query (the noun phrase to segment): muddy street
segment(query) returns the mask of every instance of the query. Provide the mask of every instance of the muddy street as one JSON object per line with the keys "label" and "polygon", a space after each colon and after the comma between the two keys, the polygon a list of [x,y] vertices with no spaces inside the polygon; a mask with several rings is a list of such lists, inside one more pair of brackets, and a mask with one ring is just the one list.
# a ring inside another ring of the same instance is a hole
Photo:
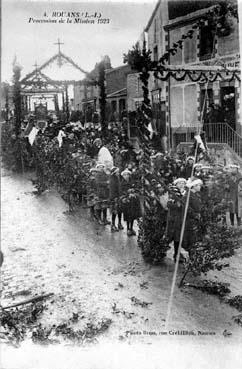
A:
{"label": "muddy street", "polygon": [[[171,249],[162,266],[152,266],[144,263],[134,236],[127,239],[125,230],[112,234],[109,226],[103,227],[90,221],[87,209],[81,208],[72,215],[68,214],[66,205],[55,191],[47,192],[39,197],[34,196],[30,175],[13,175],[5,171],[2,175],[2,247],[5,259],[1,271],[2,307],[34,296],[54,292],[54,296],[46,301],[47,308],[39,320],[45,326],[63,323],[75,313],[79,318],[72,326],[79,330],[89,322],[97,323],[104,319],[111,319],[112,323],[106,331],[96,338],[100,344],[118,343],[122,342],[132,344],[156,344],[160,342],[173,344],[191,342],[197,344],[211,342],[219,344],[236,344],[242,339],[242,328],[231,319],[239,311],[220,302],[218,298],[191,288],[175,289],[169,333],[165,333],[165,322],[174,266]],[[226,270],[212,276],[218,280],[230,282],[232,295],[241,294],[242,278],[241,271],[242,253],[240,248]],[[178,330],[193,331],[194,335],[175,335]],[[231,333],[228,338],[223,336],[224,329]],[[179,271],[179,278],[182,272],[182,265]],[[202,336],[198,331],[205,332]]]}

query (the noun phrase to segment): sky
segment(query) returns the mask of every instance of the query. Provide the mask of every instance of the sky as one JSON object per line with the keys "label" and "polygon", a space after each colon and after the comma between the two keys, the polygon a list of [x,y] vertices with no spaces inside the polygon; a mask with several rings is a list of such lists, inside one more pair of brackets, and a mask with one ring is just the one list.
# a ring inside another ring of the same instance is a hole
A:
{"label": "sky", "polygon": [[[58,52],[58,46],[54,45],[58,39],[65,44],[61,46],[61,51],[86,71],[91,71],[95,65],[105,55],[110,55],[112,67],[123,65],[123,56],[135,43],[139,38],[149,19],[156,5],[156,1],[150,0],[136,0],[119,2],[115,0],[103,1],[90,1],[86,2],[79,0],[74,1],[54,0],[50,1],[22,0],[2,0],[2,61],[1,80],[10,82],[12,77],[12,64],[16,54],[18,63],[22,66],[22,77],[33,70],[36,61],[39,66]],[[95,19],[95,24],[87,24],[73,23],[74,18],[86,19],[86,12],[90,15],[97,13],[97,17],[88,19]],[[72,17],[72,23],[67,23],[67,13],[62,18],[59,12],[80,12],[79,17]],[[40,19],[57,20],[57,23],[40,23],[32,22]],[[110,20],[106,23],[98,23],[98,17]],[[58,17],[53,16],[53,12],[58,12]],[[61,17],[65,23],[58,23]]]}

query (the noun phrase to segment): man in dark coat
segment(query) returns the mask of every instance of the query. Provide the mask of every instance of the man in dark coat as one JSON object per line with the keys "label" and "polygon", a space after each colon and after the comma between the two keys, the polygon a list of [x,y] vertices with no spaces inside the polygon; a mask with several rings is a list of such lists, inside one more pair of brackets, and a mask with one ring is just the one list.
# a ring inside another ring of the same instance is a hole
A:
{"label": "man in dark coat", "polygon": [[137,194],[134,188],[132,180],[132,174],[130,170],[126,169],[121,173],[122,179],[121,178],[122,200],[122,210],[124,215],[124,219],[127,223],[127,235],[129,236],[133,236],[137,233],[133,230],[134,220],[139,218],[142,214],[141,213],[141,208],[139,196]]}
{"label": "man in dark coat", "polygon": [[176,262],[180,238],[183,216],[183,205],[182,207],[184,197],[186,193],[185,187],[186,183],[186,179],[182,178],[177,178],[173,183],[170,193],[170,197],[167,204],[168,208],[167,227],[167,232],[168,242],[174,242],[174,253],[173,257],[175,262]]}
{"label": "man in dark coat", "polygon": [[[123,227],[121,221],[122,214],[120,201],[121,193],[121,187],[119,175],[119,168],[114,166],[111,170],[110,176],[109,189],[110,210],[112,216],[111,231],[111,232],[115,232],[123,229]],[[118,215],[118,227],[115,226],[116,215]]]}
{"label": "man in dark coat", "polygon": [[108,176],[105,171],[105,166],[102,164],[97,164],[96,169],[98,170],[97,171],[95,175],[95,184],[97,199],[95,206],[95,208],[97,215],[99,224],[104,225],[110,224],[110,223],[107,219],[107,211],[109,200],[109,180]]}
{"label": "man in dark coat", "polygon": [[185,168],[184,169],[183,173],[181,173],[182,175],[185,179],[189,179],[191,177],[193,164],[195,159],[193,156],[188,156],[186,160]]}
{"label": "man in dark coat", "polygon": [[234,222],[235,214],[237,219],[237,224],[240,224],[241,220],[239,219],[238,212],[238,183],[241,176],[239,173],[239,166],[235,164],[231,164],[230,167],[230,172],[228,178],[227,189],[226,187],[227,192],[227,196],[229,208],[230,221],[232,226],[234,226]]}
{"label": "man in dark coat", "polygon": [[[203,184],[202,179],[196,179],[187,183],[187,186],[190,186],[191,190],[190,189],[190,194],[188,210],[187,214],[184,234],[183,239],[183,248],[187,251],[191,250],[197,240],[198,232],[197,234],[200,217],[201,209],[202,205],[200,195],[199,193]],[[185,209],[185,205],[186,201],[184,201],[184,205],[183,210]],[[186,197],[183,199],[186,200]],[[184,210],[183,213],[184,215]]]}

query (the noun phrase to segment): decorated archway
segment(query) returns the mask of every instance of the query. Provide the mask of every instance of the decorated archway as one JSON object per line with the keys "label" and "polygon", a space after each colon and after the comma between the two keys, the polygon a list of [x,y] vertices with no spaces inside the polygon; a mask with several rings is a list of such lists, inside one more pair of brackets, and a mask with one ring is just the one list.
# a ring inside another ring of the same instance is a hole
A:
{"label": "decorated archway", "polygon": [[77,80],[82,80],[88,73],[85,71],[69,57],[64,54],[61,50],[61,46],[63,44],[58,38],[58,42],[54,44],[58,46],[58,52],[39,67],[37,63],[35,63],[33,71],[25,76],[20,82],[21,90],[20,89],[22,104],[22,109],[25,114],[32,112],[36,112],[36,108],[43,112],[44,110],[57,113],[57,114],[61,111],[66,113],[68,117],[71,109],[72,109],[71,102],[73,91],[73,87]]}

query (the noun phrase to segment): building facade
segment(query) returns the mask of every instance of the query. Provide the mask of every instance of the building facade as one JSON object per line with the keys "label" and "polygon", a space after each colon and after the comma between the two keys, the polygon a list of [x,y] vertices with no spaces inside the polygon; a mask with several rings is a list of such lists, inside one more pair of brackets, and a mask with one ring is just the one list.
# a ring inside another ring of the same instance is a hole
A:
{"label": "building facade", "polygon": [[[239,33],[238,21],[235,17],[229,16],[226,18],[227,29],[221,30],[220,24],[215,25],[211,23],[208,13],[213,11],[215,5],[209,6],[212,2],[204,2],[204,9],[200,3],[198,11],[195,7],[186,10],[181,6],[169,13],[169,21],[165,28],[166,33],[165,40],[166,50],[170,49],[172,45],[182,38],[200,19],[204,20],[197,29],[193,29],[193,33],[192,37],[185,40],[183,47],[174,55],[170,55],[169,64],[178,67],[189,67],[193,68],[222,66],[235,68],[239,69],[240,64]],[[181,81],[177,81],[171,77],[167,97],[168,119],[171,130],[172,143],[175,145],[182,141],[186,141],[186,136],[189,131],[194,131],[198,127],[203,127],[204,123],[220,123],[227,124],[234,131],[241,135],[242,130],[240,116],[240,82],[236,79],[229,81],[223,81],[218,79],[212,83],[192,82],[188,79]],[[220,125],[212,127],[219,129]],[[183,13],[181,16],[181,9]]]}
{"label": "building facade", "polygon": [[[153,61],[158,61],[165,52],[165,41],[166,33],[164,27],[168,22],[168,4],[167,0],[159,0],[144,31],[145,33],[145,40],[147,44],[147,48],[151,51],[151,57]],[[166,99],[168,85],[167,82],[161,81],[155,78],[151,74],[149,81],[150,101],[151,99],[153,128],[162,136],[169,135],[169,126],[168,122],[166,118],[166,112],[167,108]]]}
{"label": "building facade", "polygon": [[[215,0],[209,1],[196,1],[192,0],[188,2],[172,0],[159,0],[145,29],[147,42],[147,47],[151,52],[152,59],[156,61],[188,32],[193,29],[192,37],[185,39],[183,45],[174,55],[170,54],[167,66],[178,68],[206,68],[220,66],[239,69],[240,65],[239,34],[238,20],[231,16],[226,16],[225,23],[225,29],[219,24],[211,24],[208,16],[220,2]],[[212,83],[192,82],[188,77],[183,80],[179,81],[171,77],[166,81],[161,81],[151,76],[149,83],[150,96],[152,107],[154,125],[169,137],[170,145],[174,147],[181,141],[186,141],[191,137],[190,133],[195,131],[206,122],[227,124],[230,129],[241,135],[242,131],[240,116],[240,82],[236,79],[229,81],[223,81],[218,79]],[[192,28],[200,20],[204,20],[197,29]],[[213,114],[210,113],[213,108]]]}
{"label": "building facade", "polygon": [[108,121],[121,121],[123,115],[127,113],[128,106],[127,99],[127,81],[130,73],[132,73],[131,67],[128,65],[124,65],[119,67],[113,68],[105,71],[106,84],[107,106],[107,112],[108,118],[107,116]]}
{"label": "building facade", "polygon": [[100,89],[98,85],[99,75],[99,70],[100,66],[107,70],[111,69],[111,62],[109,56],[105,55],[100,63],[96,63],[94,69],[88,74],[86,78],[76,83],[74,87],[74,91],[73,106],[75,111],[81,111],[84,117],[85,122],[92,122],[97,117],[100,112],[99,98],[100,96]]}

